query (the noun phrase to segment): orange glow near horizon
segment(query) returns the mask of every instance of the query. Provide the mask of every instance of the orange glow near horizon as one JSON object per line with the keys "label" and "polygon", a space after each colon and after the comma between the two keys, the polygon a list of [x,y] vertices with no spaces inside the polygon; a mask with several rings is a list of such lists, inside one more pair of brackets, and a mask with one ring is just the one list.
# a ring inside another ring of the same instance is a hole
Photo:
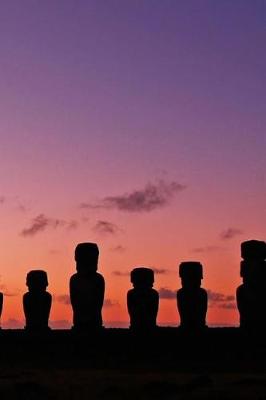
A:
{"label": "orange glow near horizon", "polygon": [[[108,244],[100,243],[100,250],[99,271],[105,277],[106,285],[105,297],[107,301],[103,309],[103,317],[105,326],[128,326],[129,320],[126,303],[126,295],[131,286],[128,273],[136,266],[143,265],[156,269],[154,288],[158,290],[167,289],[171,294],[170,298],[161,298],[157,321],[159,325],[178,326],[179,318],[176,305],[175,293],[180,287],[180,280],[178,276],[178,265],[182,260],[191,259],[202,261],[204,268],[204,278],[202,282],[202,287],[225,296],[234,295],[236,288],[240,283],[237,258],[231,260],[232,255],[230,251],[225,252],[215,248],[206,254],[195,251],[188,257],[188,250],[179,248],[179,253],[184,256],[177,258],[174,250],[169,246],[165,254],[155,244],[155,251],[148,250],[142,243],[134,243],[134,249],[130,252],[125,246],[125,250],[113,251],[113,247],[106,238]],[[4,304],[2,316],[2,326],[6,328],[24,327],[24,318],[22,306],[22,296],[27,289],[25,283],[26,274],[30,269],[41,268],[47,270],[49,282],[48,290],[53,296],[53,302],[50,317],[50,326],[57,328],[67,328],[72,326],[72,310],[67,298],[68,294],[68,284],[70,276],[75,272],[75,264],[73,256],[74,243],[60,247],[64,249],[46,253],[43,247],[34,247],[30,256],[26,247],[20,246],[24,238],[20,238],[19,252],[5,251],[7,269],[2,267],[1,280],[1,286],[4,293]],[[232,306],[236,301],[231,301],[229,307],[225,302],[214,302],[210,300],[207,321],[209,325],[238,325],[238,311]],[[50,243],[56,244],[56,240],[50,239]],[[138,257],[133,254],[139,248]],[[48,240],[48,234],[43,234]],[[26,260],[20,264],[21,259]],[[33,262],[29,262],[32,257]],[[16,274],[11,272],[16,270]]]}

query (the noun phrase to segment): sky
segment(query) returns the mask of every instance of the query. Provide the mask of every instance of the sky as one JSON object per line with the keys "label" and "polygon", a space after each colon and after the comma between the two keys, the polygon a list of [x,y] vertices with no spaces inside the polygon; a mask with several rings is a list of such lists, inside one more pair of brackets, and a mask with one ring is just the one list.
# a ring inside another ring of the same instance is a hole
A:
{"label": "sky", "polygon": [[239,325],[239,318],[235,302],[235,290],[241,282],[239,271],[241,241],[253,238],[262,240],[266,239],[266,186],[265,173],[266,79],[265,26],[266,4],[264,0],[163,0],[109,0],[48,0],[44,2],[33,0],[3,0],[0,6],[0,166],[0,290],[5,294],[1,325],[8,328],[24,327],[22,296],[27,290],[25,282],[27,272],[32,269],[47,270],[49,282],[48,291],[54,296],[49,325],[55,328],[66,328],[72,325],[72,313],[68,295],[69,278],[75,272],[74,249],[78,242],[88,241],[97,242],[100,248],[99,271],[105,277],[106,289],[103,316],[105,326],[129,326],[125,295],[131,287],[129,272],[136,266],[145,266],[155,269],[155,288],[160,294],[159,325],[179,325],[179,318],[176,305],[176,292],[180,287],[178,265],[183,261],[194,260],[203,263],[204,275],[202,286],[209,292],[209,307],[207,321],[209,325]]}

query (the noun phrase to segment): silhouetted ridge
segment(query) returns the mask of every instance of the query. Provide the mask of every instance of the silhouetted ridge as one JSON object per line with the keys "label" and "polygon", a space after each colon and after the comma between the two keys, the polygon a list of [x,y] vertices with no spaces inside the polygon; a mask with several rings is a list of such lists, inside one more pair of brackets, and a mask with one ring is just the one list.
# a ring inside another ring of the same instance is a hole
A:
{"label": "silhouetted ridge", "polygon": [[208,297],[206,290],[200,287],[203,276],[203,269],[201,263],[192,261],[187,262],[182,262],[179,266],[179,274],[181,281],[182,288],[177,291],[177,305],[180,316],[180,326],[185,329],[190,330],[197,330],[206,327],[206,317]]}
{"label": "silhouetted ridge", "polygon": [[73,328],[83,331],[92,331],[102,327],[102,318],[101,311],[103,306],[105,285],[104,279],[101,274],[97,273],[99,252],[97,244],[93,243],[79,243],[75,250],[75,257],[77,273],[70,278],[70,298],[73,311]]}
{"label": "silhouetted ridge", "polygon": [[48,280],[46,272],[42,270],[31,270],[27,275],[26,280],[26,284],[28,287],[28,292],[24,294],[23,299],[23,307],[26,320],[26,324],[25,328],[28,330],[37,331],[41,331],[49,329],[48,324],[49,316],[51,307],[52,297],[46,290],[48,284]]}
{"label": "silhouetted ridge", "polygon": [[139,267],[132,270],[130,275],[132,284],[133,284],[133,289],[129,290],[127,294],[127,305],[130,318],[130,329],[137,331],[148,331],[156,327],[156,320],[158,311],[159,303],[159,295],[157,291],[153,289],[154,277],[154,273],[152,269],[143,267]]}

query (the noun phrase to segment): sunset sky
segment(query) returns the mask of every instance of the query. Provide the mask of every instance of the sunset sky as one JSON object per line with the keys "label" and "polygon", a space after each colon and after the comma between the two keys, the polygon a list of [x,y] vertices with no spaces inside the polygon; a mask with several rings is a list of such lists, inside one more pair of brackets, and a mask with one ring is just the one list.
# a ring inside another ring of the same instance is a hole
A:
{"label": "sunset sky", "polygon": [[0,290],[5,294],[1,327],[24,327],[22,296],[26,290],[25,277],[30,269],[44,269],[48,272],[49,292],[54,296],[50,319],[52,327],[71,327],[72,313],[68,298],[68,282],[75,269],[73,254],[76,243],[84,241],[96,241],[100,249],[99,271],[106,279],[106,297],[103,315],[105,326],[129,326],[125,295],[131,287],[128,272],[137,265],[150,267],[156,270],[154,288],[161,292],[158,324],[175,325],[179,323],[175,297],[180,284],[177,267],[181,261],[192,260],[201,261],[204,267],[203,287],[209,290],[209,308],[207,319],[209,324],[237,325],[239,320],[234,298],[236,288],[239,284],[240,242],[252,238],[266,240],[266,154],[266,95],[265,87],[266,73],[266,6],[264,0],[136,0],[132,1],[116,0],[3,0],[0,11],[0,217]]}

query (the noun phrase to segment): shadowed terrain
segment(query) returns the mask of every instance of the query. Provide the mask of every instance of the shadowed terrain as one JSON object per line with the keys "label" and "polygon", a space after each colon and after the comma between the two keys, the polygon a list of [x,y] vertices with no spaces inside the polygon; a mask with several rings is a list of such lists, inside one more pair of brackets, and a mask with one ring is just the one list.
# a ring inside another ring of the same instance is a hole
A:
{"label": "shadowed terrain", "polygon": [[207,395],[217,399],[250,398],[259,399],[266,395],[266,350],[265,341],[262,334],[261,339],[246,335],[236,328],[209,328],[198,334],[187,334],[176,328],[159,328],[155,333],[144,336],[135,335],[126,329],[105,329],[95,336],[76,333],[72,331],[52,331],[40,336],[17,330],[4,330],[0,332],[1,359],[0,364],[0,399],[88,399],[131,399],[135,398],[146,399],[206,398]]}

